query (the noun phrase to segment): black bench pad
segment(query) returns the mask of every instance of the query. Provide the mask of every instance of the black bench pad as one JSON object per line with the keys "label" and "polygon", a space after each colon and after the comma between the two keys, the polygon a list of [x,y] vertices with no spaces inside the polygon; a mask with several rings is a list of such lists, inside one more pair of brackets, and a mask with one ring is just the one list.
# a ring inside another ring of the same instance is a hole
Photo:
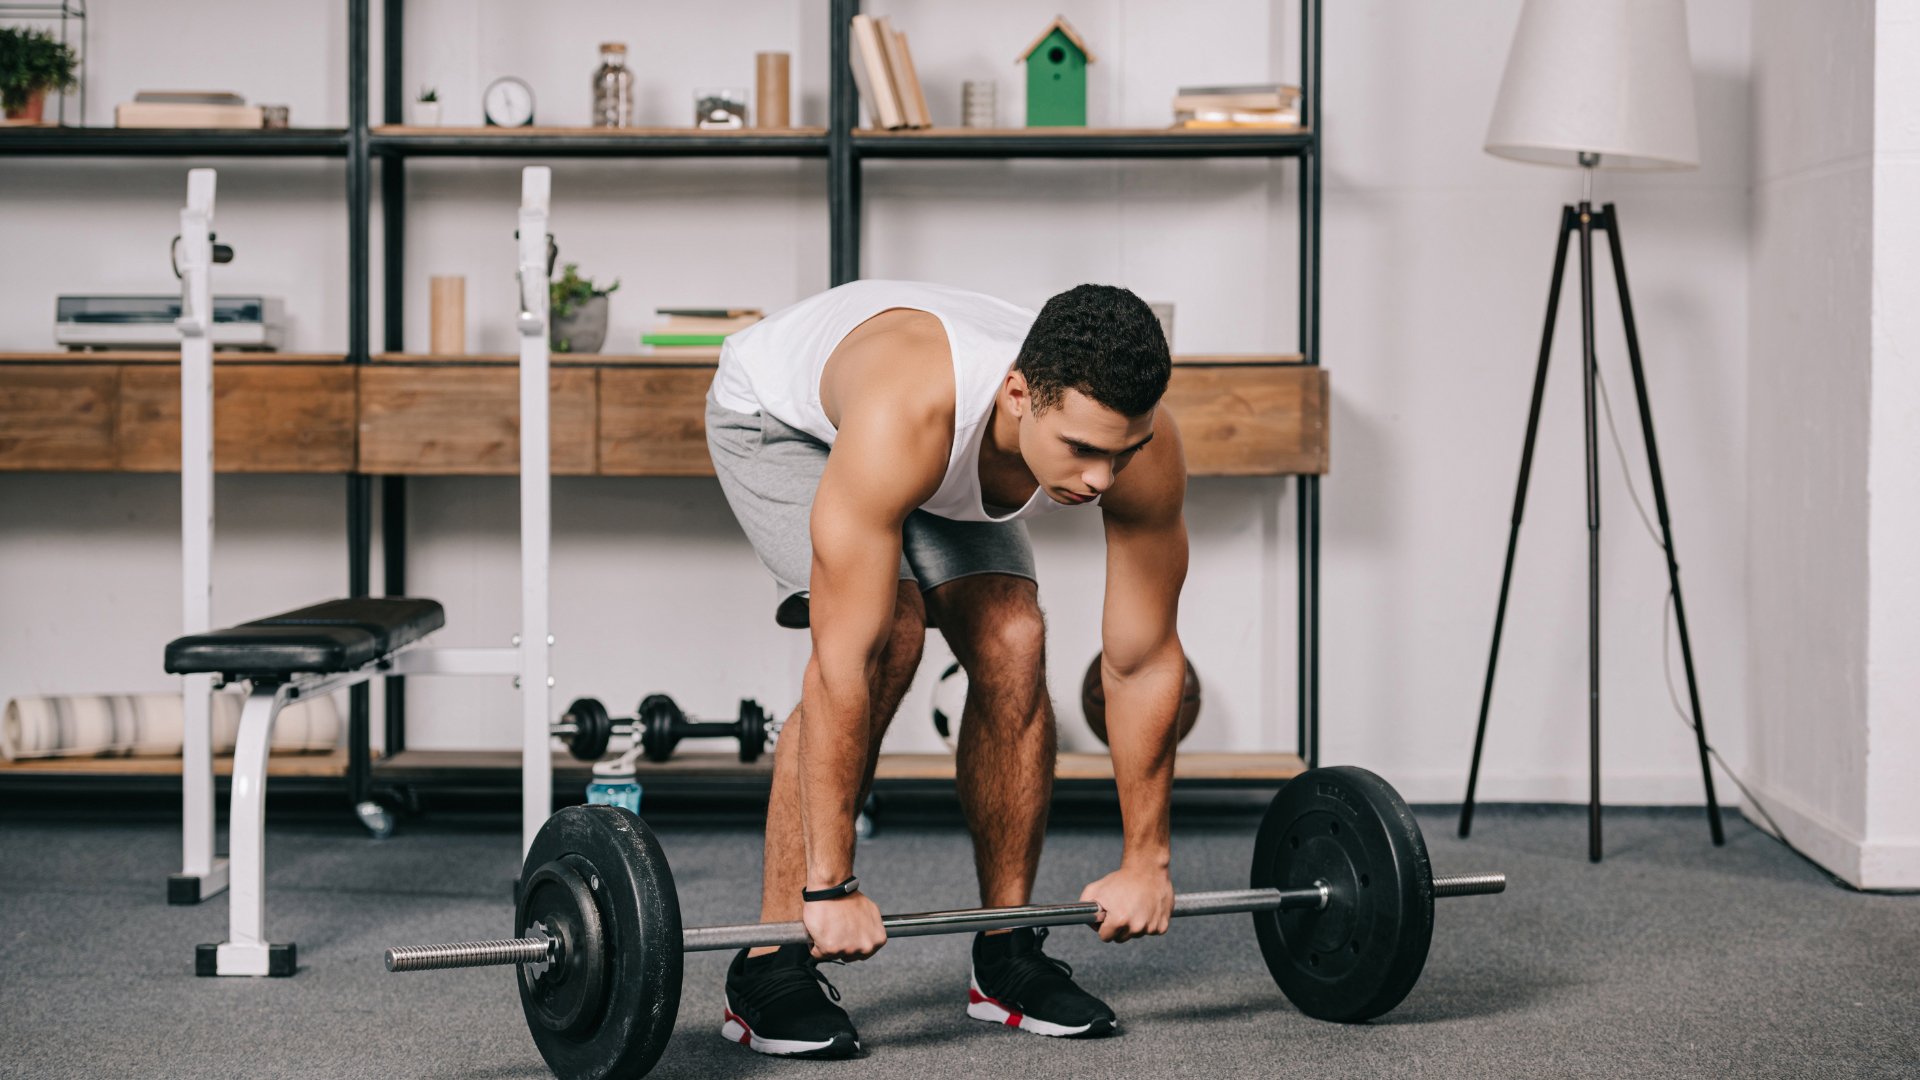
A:
{"label": "black bench pad", "polygon": [[164,669],[172,674],[213,673],[246,678],[352,671],[414,642],[444,625],[444,610],[437,601],[414,598],[363,598],[332,600],[227,629],[182,637],[167,644]]}

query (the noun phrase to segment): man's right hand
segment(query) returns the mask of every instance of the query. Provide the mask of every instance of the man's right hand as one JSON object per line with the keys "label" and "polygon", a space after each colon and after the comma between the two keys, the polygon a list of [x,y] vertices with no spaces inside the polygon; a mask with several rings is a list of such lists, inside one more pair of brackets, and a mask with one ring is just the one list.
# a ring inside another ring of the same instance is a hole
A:
{"label": "man's right hand", "polygon": [[803,906],[803,922],[812,941],[811,953],[816,959],[850,961],[868,958],[886,943],[887,937],[879,907],[863,893],[855,892],[832,900],[808,902]]}

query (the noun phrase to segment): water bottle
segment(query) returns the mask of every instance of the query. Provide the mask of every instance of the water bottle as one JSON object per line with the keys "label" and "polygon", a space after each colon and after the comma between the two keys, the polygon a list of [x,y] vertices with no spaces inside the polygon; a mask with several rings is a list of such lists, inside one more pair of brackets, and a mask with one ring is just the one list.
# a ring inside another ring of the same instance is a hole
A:
{"label": "water bottle", "polygon": [[586,790],[586,801],[591,804],[601,804],[621,807],[635,814],[639,814],[642,790],[632,765],[617,759],[595,764],[592,769],[593,777]]}

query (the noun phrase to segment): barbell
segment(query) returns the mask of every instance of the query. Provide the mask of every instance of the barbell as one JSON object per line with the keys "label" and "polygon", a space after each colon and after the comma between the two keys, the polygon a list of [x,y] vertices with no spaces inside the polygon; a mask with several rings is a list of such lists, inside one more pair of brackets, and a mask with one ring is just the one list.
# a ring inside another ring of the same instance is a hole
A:
{"label": "barbell", "polygon": [[[514,919],[514,939],[387,949],[384,964],[392,972],[516,964],[523,1012],[542,1057],[561,1080],[630,1080],[647,1074],[670,1038],[680,1001],[683,953],[807,943],[802,922],[683,927],[670,869],[657,839],[641,819],[622,808],[588,804],[559,810],[540,830],[526,856]],[[1334,767],[1307,771],[1285,784],[1271,801],[1256,836],[1249,888],[1176,895],[1174,917],[1251,913],[1261,954],[1280,989],[1304,1014],[1332,1022],[1360,1022],[1384,1014],[1406,998],[1424,966],[1432,936],[1434,899],[1503,892],[1506,877],[1498,872],[1434,878],[1417,820],[1390,784],[1362,768]],[[1097,922],[1099,906],[1084,902],[887,915],[883,919],[889,938]]]}
{"label": "barbell", "polygon": [[739,739],[739,761],[750,764],[759,758],[768,744],[769,716],[754,699],[741,699],[736,719],[727,721],[690,720],[669,695],[652,693],[642,700],[634,718],[614,718],[599,700],[587,697],[574,700],[559,721],[548,726],[550,734],[562,740],[577,760],[597,762],[605,755],[613,735],[620,734],[636,736],[646,757],[653,762],[666,762],[681,739],[727,737]]}

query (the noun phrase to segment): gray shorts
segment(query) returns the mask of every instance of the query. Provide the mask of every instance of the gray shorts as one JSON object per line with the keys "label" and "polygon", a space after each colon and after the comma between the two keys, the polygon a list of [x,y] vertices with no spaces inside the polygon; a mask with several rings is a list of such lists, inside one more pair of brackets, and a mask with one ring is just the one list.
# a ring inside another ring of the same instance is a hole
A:
{"label": "gray shorts", "polygon": [[[709,395],[705,415],[706,434],[714,468],[733,513],[777,585],[776,605],[807,593],[812,561],[810,521],[813,500],[831,449],[816,438],[763,413],[743,414],[718,405]],[[916,510],[904,521],[899,579],[915,579],[923,592],[961,577],[992,572],[1035,580],[1033,553],[1025,522],[960,522]]]}

